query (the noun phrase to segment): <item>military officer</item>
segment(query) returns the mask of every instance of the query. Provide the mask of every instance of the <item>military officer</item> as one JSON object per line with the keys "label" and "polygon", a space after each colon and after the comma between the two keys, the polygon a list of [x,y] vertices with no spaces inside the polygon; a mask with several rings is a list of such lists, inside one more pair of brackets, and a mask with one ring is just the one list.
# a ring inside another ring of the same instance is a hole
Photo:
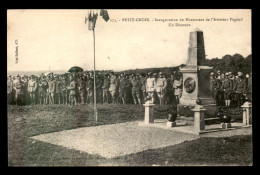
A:
{"label": "military officer", "polygon": [[155,87],[156,81],[154,77],[152,77],[152,73],[150,71],[148,74],[148,77],[146,81],[146,92],[148,93],[148,97],[151,98],[150,102],[153,103],[154,103],[154,93],[156,89]]}
{"label": "military officer", "polygon": [[93,98],[94,84],[94,80],[92,76],[89,76],[86,83],[87,98],[86,101],[88,101],[89,99],[91,105],[92,103],[93,105]]}
{"label": "military officer", "polygon": [[167,81],[162,72],[159,73],[159,78],[157,78],[156,83],[156,89],[157,95],[159,98],[160,106],[162,106],[165,102],[164,103],[165,99],[165,93],[167,85]]}
{"label": "military officer", "polygon": [[97,74],[96,83],[96,91],[97,103],[102,103],[102,94],[103,90],[102,92],[103,79],[100,73]]}
{"label": "military officer", "polygon": [[[42,75],[39,82],[38,86],[39,98],[39,104],[43,104],[47,104],[46,100],[46,96],[48,87],[48,84],[46,80],[46,76],[44,75]],[[43,103],[42,102],[43,99]]]}
{"label": "military officer", "polygon": [[31,101],[31,105],[35,105],[35,101],[36,103],[35,98],[35,94],[37,87],[37,82],[35,81],[35,77],[36,76],[32,75],[29,77],[31,78],[28,83],[28,87],[27,89],[29,93]]}
{"label": "military officer", "polygon": [[69,91],[69,104],[70,106],[74,106],[76,103],[76,95],[75,97],[76,93],[76,81],[74,80],[74,76],[70,74],[69,77],[69,86],[67,88]]}
{"label": "military officer", "polygon": [[145,103],[146,99],[146,85],[145,87],[146,83],[146,79],[145,74],[141,74],[140,77],[141,92],[141,102],[144,103]]}
{"label": "military officer", "polygon": [[245,78],[243,78],[243,74],[242,72],[238,72],[238,78],[233,88],[237,95],[237,107],[241,107],[243,104],[245,98],[246,92],[247,87],[246,84]]}
{"label": "military officer", "polygon": [[48,79],[49,77],[48,82],[48,88],[49,96],[48,94],[49,98],[49,102],[50,104],[54,104],[54,100],[55,88],[56,87],[55,82],[53,75],[53,73],[51,73],[50,75],[49,73]]}
{"label": "military officer", "polygon": [[182,78],[180,74],[177,74],[173,83],[174,92],[175,100],[176,104],[179,104],[179,100],[182,94],[182,82],[183,84]]}
{"label": "military officer", "polygon": [[110,74],[110,84],[109,91],[111,95],[112,99],[112,103],[115,103],[115,99],[116,87],[116,77],[112,71]]}
{"label": "military officer", "polygon": [[225,106],[228,106],[226,107],[230,106],[231,93],[233,88],[233,84],[232,80],[229,79],[229,74],[227,71],[225,74],[225,79],[223,79],[222,86],[221,88],[224,93]]}
{"label": "military officer", "polygon": [[119,94],[123,104],[126,104],[127,88],[128,80],[127,81],[126,75],[122,74],[121,75],[121,76],[119,88]]}
{"label": "military officer", "polygon": [[82,104],[84,104],[85,88],[85,81],[83,80],[83,76],[80,76],[78,79],[77,83],[77,87],[80,98],[81,105]]}
{"label": "military officer", "polygon": [[109,94],[110,80],[110,76],[107,74],[105,74],[103,80],[103,84],[102,88],[103,92],[103,103],[109,103]]}
{"label": "military officer", "polygon": [[138,80],[136,75],[133,75],[131,82],[132,86],[132,96],[135,104],[141,104],[140,93],[140,89],[141,85],[139,81],[140,80]]}
{"label": "military officer", "polygon": [[167,104],[175,104],[175,100],[174,91],[173,85],[175,78],[174,74],[172,74],[171,73],[170,78],[167,79],[167,86],[166,90],[167,94]]}
{"label": "military officer", "polygon": [[55,95],[59,105],[61,104],[61,95],[62,97],[61,92],[61,85],[60,76],[58,75],[56,75],[55,80]]}
{"label": "military officer", "polygon": [[16,77],[16,80],[14,84],[15,96],[15,101],[16,105],[22,105],[22,93],[23,89],[22,91],[23,86],[24,86],[22,81],[21,80],[21,76],[20,78],[19,73]]}

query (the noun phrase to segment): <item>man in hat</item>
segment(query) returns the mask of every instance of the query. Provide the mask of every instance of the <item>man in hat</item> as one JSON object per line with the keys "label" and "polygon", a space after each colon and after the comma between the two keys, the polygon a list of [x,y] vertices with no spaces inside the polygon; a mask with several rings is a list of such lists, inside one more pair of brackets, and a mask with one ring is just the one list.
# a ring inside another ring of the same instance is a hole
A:
{"label": "man in hat", "polygon": [[22,105],[22,89],[24,85],[23,84],[21,80],[21,76],[20,78],[19,73],[16,77],[16,80],[14,84],[15,96],[15,101],[16,105]]}
{"label": "man in hat", "polygon": [[175,104],[174,90],[173,85],[175,78],[174,74],[171,74],[169,78],[167,78],[167,83],[166,92],[165,97],[166,95],[166,103],[169,104]]}
{"label": "man in hat", "polygon": [[243,76],[243,73],[242,72],[238,72],[238,78],[234,85],[233,90],[236,92],[237,96],[237,107],[241,107],[243,104],[245,98],[247,87],[246,82]]}
{"label": "man in hat", "polygon": [[167,83],[166,79],[161,71],[159,74],[159,78],[157,78],[156,85],[156,89],[157,95],[159,98],[160,105],[161,107],[164,103],[165,98],[164,97],[167,85]]}
{"label": "man in hat", "polygon": [[86,90],[87,94],[86,103],[87,103],[89,99],[91,105],[92,103],[93,105],[93,98],[94,84],[94,80],[93,76],[88,75],[86,85]]}
{"label": "man in hat", "polygon": [[33,75],[30,76],[31,78],[28,83],[28,88],[27,89],[29,93],[31,101],[31,105],[35,105],[35,92],[37,88],[37,84],[35,80],[35,76]]}
{"label": "man in hat", "polygon": [[122,74],[121,75],[119,89],[119,94],[123,104],[124,104],[128,103],[126,101],[127,93],[128,79],[127,81],[126,75]]}
{"label": "man in hat", "polygon": [[59,76],[59,75],[54,76],[55,78],[55,92],[56,100],[60,106],[61,102],[61,98],[62,96],[61,93],[62,93],[61,90],[62,92],[61,87],[61,82]]}
{"label": "man in hat", "polygon": [[175,77],[175,79],[173,83],[174,92],[175,100],[176,104],[179,104],[179,100],[182,94],[182,88],[183,82],[181,74],[178,73]]}
{"label": "man in hat", "polygon": [[103,83],[103,79],[100,73],[98,73],[96,77],[96,94],[97,100],[96,98],[97,102],[98,103],[102,103],[102,91],[103,93],[102,87]]}
{"label": "man in hat", "polygon": [[12,77],[13,76],[9,75],[7,81],[7,103],[10,104],[11,104],[13,100],[12,101],[13,93],[13,84]]}
{"label": "man in hat", "polygon": [[69,104],[70,106],[74,106],[76,103],[76,95],[75,97],[76,93],[76,81],[74,80],[74,76],[70,74],[69,77],[69,86],[67,88],[69,91]]}
{"label": "man in hat", "polygon": [[134,102],[134,104],[141,104],[140,93],[140,88],[141,86],[139,80],[138,80],[136,75],[133,75],[131,82],[132,86],[132,95]]}
{"label": "man in hat", "polygon": [[154,93],[156,89],[155,87],[156,81],[154,77],[152,77],[152,73],[150,73],[152,72],[148,73],[148,77],[146,81],[146,92],[148,93],[148,97],[152,99],[149,101],[152,103],[154,103],[154,99],[155,101],[154,96],[155,98],[154,94]]}
{"label": "man in hat", "polygon": [[224,93],[225,106],[228,107],[230,106],[231,93],[233,89],[233,84],[232,80],[229,79],[229,74],[227,71],[225,74],[225,78],[222,83],[222,87],[221,88]]}
{"label": "man in hat", "polygon": [[[39,100],[39,104],[47,104],[47,100],[46,95],[47,94],[48,84],[46,80],[46,76],[44,75],[42,75],[38,84]],[[43,99],[43,103],[42,101]]]}
{"label": "man in hat", "polygon": [[221,81],[218,79],[216,77],[214,73],[215,72],[211,72],[210,77],[210,91],[212,96],[215,100],[216,101],[216,105],[219,106],[221,105],[221,95],[220,93],[221,89],[220,91],[221,87]]}
{"label": "man in hat", "polygon": [[80,99],[80,103],[83,104],[84,104],[85,89],[85,82],[83,78],[83,76],[79,76],[77,82],[77,88],[79,95]]}
{"label": "man in hat", "polygon": [[109,92],[110,82],[110,78],[109,74],[105,74],[103,78],[103,83],[102,87],[103,93],[103,103],[109,103]]}
{"label": "man in hat", "polygon": [[140,80],[141,90],[141,102],[144,103],[145,103],[146,99],[146,86],[145,88],[146,83],[146,79],[145,74],[142,73],[140,76]]}

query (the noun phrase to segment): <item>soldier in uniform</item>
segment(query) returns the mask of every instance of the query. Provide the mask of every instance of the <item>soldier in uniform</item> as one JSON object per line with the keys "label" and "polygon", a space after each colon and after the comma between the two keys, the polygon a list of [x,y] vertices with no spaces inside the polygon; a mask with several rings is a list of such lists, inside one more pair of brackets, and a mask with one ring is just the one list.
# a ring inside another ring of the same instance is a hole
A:
{"label": "soldier in uniform", "polygon": [[47,104],[46,93],[47,95],[48,84],[46,80],[46,76],[44,75],[43,75],[40,80],[39,85],[39,90],[38,88],[39,92],[39,101],[41,105],[42,103],[42,98],[43,100],[43,104]]}
{"label": "soldier in uniform", "polygon": [[126,99],[127,93],[126,95],[127,91],[127,87],[128,81],[127,83],[128,79],[127,81],[126,76],[127,75],[121,74],[121,76],[119,88],[119,94],[123,104],[126,104]]}
{"label": "soldier in uniform", "polygon": [[160,105],[161,107],[164,103],[165,105],[165,94],[167,85],[167,81],[162,72],[159,73],[159,78],[157,78],[156,85],[156,89],[157,95],[159,98]]}
{"label": "soldier in uniform", "polygon": [[30,76],[31,78],[28,83],[28,87],[27,89],[29,93],[31,102],[31,105],[35,105],[35,101],[36,103],[35,98],[35,94],[37,87],[37,82],[35,80],[35,76],[33,75]]}
{"label": "soldier in uniform", "polygon": [[148,73],[148,77],[146,81],[146,91],[148,94],[148,96],[152,99],[150,100],[153,104],[154,102],[155,98],[154,94],[155,90],[156,85],[155,87],[156,82],[154,77],[152,77],[152,73],[150,73],[152,72]]}
{"label": "soldier in uniform", "polygon": [[94,84],[94,80],[92,76],[89,76],[86,83],[87,96],[87,100],[85,101],[88,101],[89,99],[91,105],[92,103],[93,105],[93,98]]}
{"label": "soldier in uniform", "polygon": [[166,93],[167,100],[166,98],[167,104],[175,104],[175,100],[174,91],[173,85],[175,78],[176,77],[172,74],[171,73],[170,78],[167,79],[167,85],[166,89],[167,95]]}
{"label": "soldier in uniform", "polygon": [[61,83],[59,75],[56,75],[55,80],[55,95],[59,105],[61,104],[61,95],[62,97],[61,92]]}
{"label": "soldier in uniform", "polygon": [[115,99],[116,87],[116,77],[113,72],[109,73],[111,74],[110,80],[110,84],[109,91],[111,95],[112,99],[112,103],[115,103]]}
{"label": "soldier in uniform", "polygon": [[100,73],[97,74],[96,83],[96,94],[97,100],[96,98],[97,102],[98,103],[102,103],[102,95],[103,89],[102,91],[103,80],[101,75],[100,74]]}
{"label": "soldier in uniform", "polygon": [[220,98],[221,98],[220,93],[221,84],[220,80],[216,78],[218,76],[214,76],[214,72],[211,72],[210,77],[210,91],[213,98],[215,99],[217,107],[218,106],[222,105],[221,104],[220,101],[221,103]]}
{"label": "soldier in uniform", "polygon": [[24,87],[22,80],[21,82],[21,78],[18,74],[16,77],[16,80],[14,84],[15,94],[15,101],[16,105],[22,105],[22,93],[23,89],[22,91],[23,85]]}
{"label": "soldier in uniform", "polygon": [[141,86],[139,81],[136,76],[137,75],[133,75],[131,82],[132,86],[132,95],[134,102],[134,104],[139,104],[137,103],[141,104],[140,93],[140,88]]}
{"label": "soldier in uniform", "polygon": [[224,93],[225,106],[228,106],[226,107],[230,106],[230,101],[231,95],[230,97],[231,93],[231,92],[233,88],[232,80],[231,80],[228,78],[229,74],[227,71],[225,74],[225,78],[222,83],[222,87],[221,88]]}
{"label": "soldier in uniform", "polygon": [[76,81],[74,80],[74,76],[70,74],[69,77],[69,86],[67,88],[69,91],[69,104],[70,106],[74,106],[76,103],[76,95],[75,97],[76,93]]}
{"label": "soldier in uniform", "polygon": [[234,88],[233,88],[234,90],[237,94],[237,107],[241,107],[243,104],[245,99],[246,91],[247,88],[245,78],[243,78],[243,74],[242,72],[238,72],[238,78],[235,84],[234,83]]}
{"label": "soldier in uniform", "polygon": [[247,87],[248,85],[247,90],[247,96],[249,101],[252,102],[252,73],[250,73],[250,76],[248,78],[248,82]]}
{"label": "soldier in uniform", "polygon": [[79,76],[77,83],[77,87],[80,98],[81,105],[82,104],[84,104],[85,88],[85,82],[83,78],[83,76]]}
{"label": "soldier in uniform", "polygon": [[54,104],[54,100],[55,88],[56,87],[55,82],[53,77],[53,73],[51,73],[50,75],[49,73],[48,79],[49,77],[48,82],[48,88],[49,96],[48,94],[49,98],[49,102],[50,104]]}
{"label": "soldier in uniform", "polygon": [[21,78],[21,80],[24,86],[23,85],[22,92],[22,104],[26,105],[24,104],[29,105],[31,103],[31,99],[28,91],[28,81],[29,83],[28,78],[26,75],[23,75]]}
{"label": "soldier in uniform", "polygon": [[141,74],[140,77],[141,92],[141,102],[144,103],[145,103],[146,99],[146,85],[145,87],[146,83],[146,79],[145,74]]}
{"label": "soldier in uniform", "polygon": [[12,104],[12,103],[13,99],[12,101],[13,93],[13,84],[12,77],[13,76],[9,75],[7,81],[7,102],[8,104]]}
{"label": "soldier in uniform", "polygon": [[177,74],[173,83],[174,92],[175,100],[176,104],[179,104],[179,100],[182,94],[182,78],[180,74]]}
{"label": "soldier in uniform", "polygon": [[109,90],[108,92],[110,85],[110,79],[108,74],[105,74],[104,76],[102,89],[103,91],[103,103],[109,103]]}

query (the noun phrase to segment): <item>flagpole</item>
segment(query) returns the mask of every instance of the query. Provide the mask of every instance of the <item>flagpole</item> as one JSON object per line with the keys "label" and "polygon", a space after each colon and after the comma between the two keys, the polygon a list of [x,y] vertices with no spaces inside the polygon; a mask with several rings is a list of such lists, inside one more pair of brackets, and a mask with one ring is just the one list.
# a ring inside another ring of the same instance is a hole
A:
{"label": "flagpole", "polygon": [[96,101],[96,82],[95,67],[95,30],[93,27],[93,37],[94,51],[94,113],[95,119],[97,122],[97,116]]}

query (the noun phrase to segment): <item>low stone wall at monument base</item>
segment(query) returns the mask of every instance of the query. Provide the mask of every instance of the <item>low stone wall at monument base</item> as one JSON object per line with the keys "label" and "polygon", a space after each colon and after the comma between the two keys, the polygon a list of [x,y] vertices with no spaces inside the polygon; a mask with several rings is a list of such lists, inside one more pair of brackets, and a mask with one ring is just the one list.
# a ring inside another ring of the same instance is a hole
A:
{"label": "low stone wall at monument base", "polygon": [[[181,105],[177,105],[177,111],[180,116],[192,117],[194,116],[194,112],[191,109],[195,108],[193,107],[195,106],[187,106]],[[203,105],[203,107],[207,110],[204,112],[205,118],[211,118],[216,117],[217,111],[217,106],[215,105]]]}

